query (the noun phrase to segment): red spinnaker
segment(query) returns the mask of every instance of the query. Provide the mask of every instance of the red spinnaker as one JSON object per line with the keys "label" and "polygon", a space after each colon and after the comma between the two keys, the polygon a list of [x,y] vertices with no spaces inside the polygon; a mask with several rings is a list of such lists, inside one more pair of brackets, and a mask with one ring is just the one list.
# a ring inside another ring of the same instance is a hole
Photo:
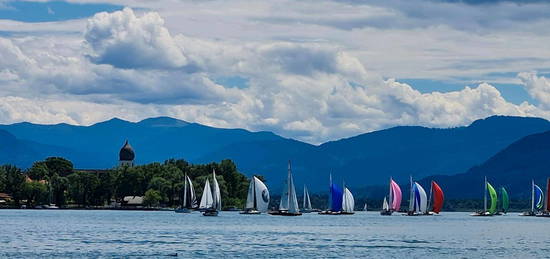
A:
{"label": "red spinnaker", "polygon": [[444,196],[443,192],[439,185],[434,181],[432,181],[433,199],[433,212],[438,213],[440,212],[443,206]]}

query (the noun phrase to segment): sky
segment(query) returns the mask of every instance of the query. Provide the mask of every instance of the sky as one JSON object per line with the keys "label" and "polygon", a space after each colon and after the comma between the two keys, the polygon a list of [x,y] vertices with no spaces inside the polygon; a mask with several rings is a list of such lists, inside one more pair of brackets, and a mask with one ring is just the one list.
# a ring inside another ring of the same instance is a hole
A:
{"label": "sky", "polygon": [[45,124],[65,123],[89,125],[115,117],[136,122],[149,117],[166,116],[216,127],[243,128],[254,131],[272,131],[282,136],[316,144],[399,125],[418,125],[430,127],[453,127],[467,125],[475,120],[493,115],[533,116],[550,119],[550,31],[550,5],[547,1],[449,0],[306,0],[300,1],[278,0],[208,0],[202,1],[170,0],[148,1],[136,0],[98,1],[90,0],[56,1],[20,1],[0,0],[0,124],[26,121]]}

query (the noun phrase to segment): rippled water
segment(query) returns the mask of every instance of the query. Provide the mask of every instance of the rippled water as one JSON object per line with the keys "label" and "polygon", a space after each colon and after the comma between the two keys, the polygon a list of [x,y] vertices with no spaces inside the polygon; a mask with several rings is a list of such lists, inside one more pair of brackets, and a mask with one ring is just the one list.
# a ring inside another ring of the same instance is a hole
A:
{"label": "rippled water", "polygon": [[382,257],[462,257],[466,258],[485,257],[546,257],[550,251],[548,232],[550,228],[550,218],[521,217],[514,214],[496,217],[471,217],[466,213],[444,213],[440,216],[408,217],[399,215],[384,217],[375,212],[361,212],[348,216],[334,216],[309,214],[299,217],[282,217],[266,215],[241,215],[235,212],[222,212],[219,217],[205,217],[198,213],[181,214],[165,211],[148,212],[134,211],[81,211],[59,210],[0,210],[2,222],[0,238],[0,256],[27,257],[162,257],[176,254],[180,257],[198,256],[211,258],[230,257]]}

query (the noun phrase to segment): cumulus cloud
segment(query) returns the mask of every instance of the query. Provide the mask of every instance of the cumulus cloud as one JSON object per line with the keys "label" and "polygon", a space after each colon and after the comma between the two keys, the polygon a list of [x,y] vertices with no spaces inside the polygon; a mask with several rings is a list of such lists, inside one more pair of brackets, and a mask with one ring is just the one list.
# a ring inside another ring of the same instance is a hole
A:
{"label": "cumulus cloud", "polygon": [[550,111],[550,80],[543,76],[538,77],[536,72],[523,72],[518,74],[518,78],[522,81],[522,83],[531,97],[538,101],[539,101],[540,105],[544,107]]}
{"label": "cumulus cloud", "polygon": [[167,29],[164,26],[164,21],[157,12],[149,12],[140,17],[136,16],[133,10],[129,8],[125,8],[121,11],[117,11],[112,13],[102,12],[95,15],[89,20],[85,34],[85,40],[90,46],[93,52],[90,56],[94,62],[102,64],[109,64],[121,68],[178,68],[187,65],[187,60],[181,47],[177,45]]}
{"label": "cumulus cloud", "polygon": [[[89,20],[84,33],[84,45],[81,37],[40,35],[6,38],[0,37],[0,122],[29,121],[43,123],[65,122],[79,124],[89,124],[115,116],[136,121],[149,116],[165,115],[219,127],[238,127],[253,130],[271,130],[284,136],[317,143],[397,125],[421,125],[439,127],[459,126],[494,114],[549,117],[548,106],[523,103],[518,105],[508,102],[495,87],[487,83],[475,84],[456,91],[423,93],[397,79],[383,79],[377,69],[372,69],[369,57],[384,58],[392,68],[407,67],[407,71],[430,70],[434,64],[428,60],[412,69],[405,57],[422,55],[409,53],[426,42],[405,42],[401,39],[414,34],[441,48],[448,46],[430,37],[445,30],[405,32],[380,38],[376,31],[358,38],[355,46],[368,42],[378,44],[360,51],[337,40],[299,41],[263,36],[255,40],[221,39],[213,37],[200,37],[170,32],[157,12],[147,12],[138,15],[130,8],[121,11],[97,14]],[[550,99],[547,79],[527,73],[518,76],[532,96],[540,102]],[[238,77],[247,79],[246,87],[230,87],[219,84],[215,79],[222,77]],[[517,50],[507,50],[510,55],[525,56],[527,46]],[[376,48],[383,45],[394,48],[396,53],[389,53]],[[456,41],[449,49],[462,53]],[[457,34],[451,40],[464,39],[465,34]],[[469,36],[469,40],[483,42],[479,37]],[[480,49],[494,49],[491,42]],[[189,73],[189,66],[198,68]],[[448,73],[457,71],[443,68]],[[200,4],[210,6],[211,1]],[[317,33],[327,33],[326,28]],[[335,8],[341,3],[333,2]]]}

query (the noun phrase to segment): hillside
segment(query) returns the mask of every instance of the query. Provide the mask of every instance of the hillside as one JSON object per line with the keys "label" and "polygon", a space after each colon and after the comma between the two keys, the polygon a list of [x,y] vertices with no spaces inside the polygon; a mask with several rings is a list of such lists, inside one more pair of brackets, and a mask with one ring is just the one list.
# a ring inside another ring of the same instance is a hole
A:
{"label": "hillside", "polygon": [[[19,140],[31,144],[18,149],[10,156],[0,157],[0,163],[13,163],[25,167],[33,161],[52,155],[62,155],[73,161],[77,168],[111,168],[117,164],[118,151],[127,138],[136,151],[136,163],[141,164],[173,158],[182,158],[195,163],[205,163],[228,158],[234,160],[241,171],[248,175],[259,174],[266,176],[269,185],[275,188],[274,193],[278,192],[286,175],[287,161],[291,158],[296,182],[299,187],[306,182],[311,191],[325,191],[329,173],[333,172],[334,180],[338,182],[346,181],[348,186],[355,187],[382,184],[391,176],[402,182],[411,175],[417,179],[431,175],[450,175],[464,172],[473,166],[480,164],[507,146],[525,136],[550,130],[550,122],[536,118],[495,116],[476,121],[469,126],[445,129],[436,129],[412,126],[396,127],[364,134],[349,138],[325,143],[318,146],[279,136],[270,132],[252,132],[241,129],[221,129],[164,117],[147,119],[139,122],[128,122],[117,118],[89,126],[77,126],[65,124],[49,125],[40,125],[28,123],[19,123],[8,125],[0,125],[0,129],[8,132]],[[11,142],[3,140],[0,145],[9,147]],[[25,159],[17,158],[26,155]]]}
{"label": "hillside", "polygon": [[430,177],[441,183],[445,188],[448,197],[473,198],[482,198],[483,190],[483,180],[485,176],[492,185],[496,187],[504,186],[508,191],[511,197],[515,198],[528,199],[531,194],[530,184],[532,179],[542,188],[545,189],[546,180],[550,175],[550,131],[527,136],[518,141],[513,143],[480,165],[472,168],[465,173],[452,176],[438,176]]}

